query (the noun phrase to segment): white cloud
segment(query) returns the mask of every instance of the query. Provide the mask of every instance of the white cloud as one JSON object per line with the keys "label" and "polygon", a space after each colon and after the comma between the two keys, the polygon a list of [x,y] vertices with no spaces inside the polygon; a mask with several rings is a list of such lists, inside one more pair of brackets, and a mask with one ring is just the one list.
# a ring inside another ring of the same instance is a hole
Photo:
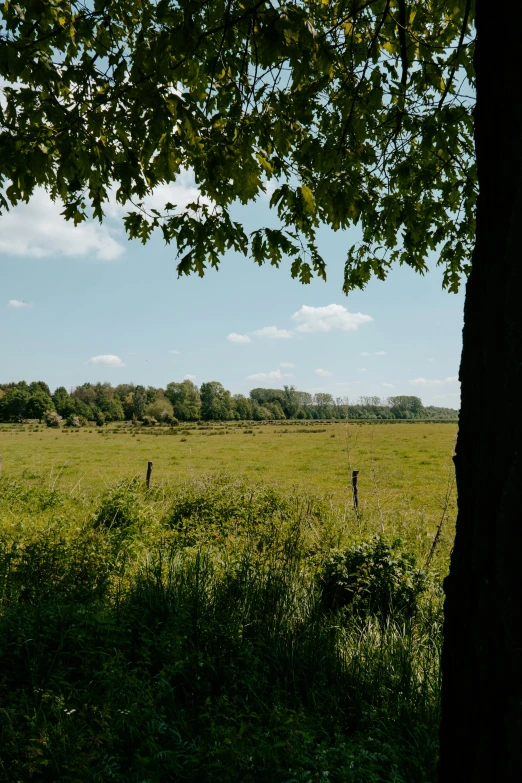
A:
{"label": "white cloud", "polygon": [[337,329],[348,331],[356,331],[360,325],[374,321],[371,316],[360,313],[350,313],[343,305],[331,304],[323,307],[314,307],[303,305],[300,310],[292,315],[293,320],[300,322],[300,325],[296,327],[296,331],[301,333],[328,332],[332,330]]}
{"label": "white cloud", "polygon": [[246,334],[240,334],[233,332],[227,336],[227,340],[233,343],[242,344],[250,343],[251,341],[250,337]]}
{"label": "white cloud", "polygon": [[267,326],[252,332],[255,336],[276,339],[288,339],[292,338],[292,334],[289,330],[281,329],[275,326]]}
{"label": "white cloud", "polygon": [[[179,174],[175,183],[164,183],[157,186],[154,191],[143,199],[143,208],[146,213],[153,209],[157,210],[161,214],[165,214],[165,204],[170,203],[177,207],[177,212],[186,208],[188,204],[197,202],[209,205],[213,204],[207,197],[201,196],[196,184],[193,172],[182,170]],[[120,218],[127,213],[135,210],[134,204],[128,202],[122,206],[116,199],[117,186],[113,185],[109,192],[109,199],[103,206],[104,214],[111,219]]]}
{"label": "white cloud", "polygon": [[444,379],[428,379],[421,377],[413,379],[409,381],[412,385],[425,387],[432,386],[442,386],[442,385],[458,383],[458,376],[451,376]]}
{"label": "white cloud", "polygon": [[367,368],[358,368],[357,372],[367,372]]}
{"label": "white cloud", "polygon": [[433,358],[428,358],[429,363],[430,362],[434,362],[436,360]]}
{"label": "white cloud", "polygon": [[112,235],[111,230],[106,226],[90,221],[84,222],[75,227],[72,221],[66,221],[60,214],[63,208],[61,201],[53,202],[43,188],[37,188],[28,203],[20,203],[0,217],[0,253],[17,256],[27,256],[37,258],[52,256],[90,256],[99,261],[113,261],[124,253],[124,248]]}
{"label": "white cloud", "polygon": [[121,358],[116,355],[107,354],[109,355],[99,355],[92,357],[84,363],[97,366],[118,367],[124,367],[125,365]]}
{"label": "white cloud", "polygon": [[[63,205],[60,200],[53,202],[43,187],[37,188],[28,203],[20,203],[0,217],[0,253],[38,258],[51,256],[74,257],[89,257],[99,261],[113,261],[122,256],[125,250],[120,238],[123,234],[122,216],[136,209],[129,201],[123,206],[116,201],[117,185],[108,190],[108,201],[103,204],[105,219],[103,225],[89,219],[76,226],[62,217]],[[204,203],[211,206],[210,200],[200,195],[192,172],[181,171],[175,183],[161,184],[149,195],[143,199],[143,207],[146,212],[155,209],[164,214],[166,203],[171,203],[181,210],[186,208],[189,203]]]}
{"label": "white cloud", "polygon": [[293,363],[289,362],[281,362],[280,365],[280,367],[284,368],[291,369],[295,368],[295,365]]}
{"label": "white cloud", "polygon": [[370,356],[370,353],[365,351],[360,353],[361,356],[366,357]]}
{"label": "white cloud", "polygon": [[319,368],[314,371],[317,376],[322,377],[330,377],[334,374],[332,372]]}
{"label": "white cloud", "polygon": [[288,373],[282,373],[279,369],[268,372],[257,373],[250,375],[246,377],[247,380],[264,381],[282,380],[286,378],[290,378],[293,376]]}
{"label": "white cloud", "polygon": [[172,350],[172,349],[168,351],[170,354],[176,355],[180,355],[180,352],[177,350]]}
{"label": "white cloud", "polygon": [[376,351],[375,354],[377,356],[385,356],[386,354],[386,352],[382,351]]}
{"label": "white cloud", "polygon": [[31,308],[33,307],[32,303],[29,303],[22,300],[11,299],[10,301],[9,299],[7,306],[11,308],[18,309]]}
{"label": "white cloud", "polygon": [[195,383],[196,379],[196,376],[191,374],[185,374],[183,378],[183,380],[188,380],[194,383]]}
{"label": "white cloud", "polygon": [[382,387],[387,388],[394,388],[394,384],[389,383],[385,382],[383,382],[382,385]]}

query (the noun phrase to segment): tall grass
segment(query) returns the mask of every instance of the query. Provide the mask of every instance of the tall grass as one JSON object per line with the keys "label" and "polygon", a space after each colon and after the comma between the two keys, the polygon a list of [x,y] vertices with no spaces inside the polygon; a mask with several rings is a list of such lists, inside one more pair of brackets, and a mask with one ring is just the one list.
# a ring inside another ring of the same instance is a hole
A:
{"label": "tall grass", "polygon": [[[43,491],[0,481],[0,518],[5,521],[0,552],[0,781],[174,781],[311,781],[423,783],[434,780],[439,700],[440,598],[437,586],[424,576],[406,610],[394,599],[418,573],[413,559],[382,538],[361,542],[329,504],[313,497],[281,496],[271,489],[220,479],[167,491],[158,487],[147,490],[136,481],[117,484],[95,502],[53,494],[52,503]],[[349,579],[340,575],[343,600],[328,601],[332,585],[332,547],[337,554],[336,563],[351,563]]]}

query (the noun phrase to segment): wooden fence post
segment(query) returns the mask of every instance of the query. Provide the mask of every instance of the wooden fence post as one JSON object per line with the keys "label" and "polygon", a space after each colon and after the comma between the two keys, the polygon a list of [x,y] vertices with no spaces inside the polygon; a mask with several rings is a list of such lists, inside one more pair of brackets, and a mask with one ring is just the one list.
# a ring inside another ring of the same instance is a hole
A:
{"label": "wooden fence post", "polygon": [[151,487],[150,486],[150,481],[153,465],[152,461],[149,461],[148,463],[146,479],[147,488]]}
{"label": "wooden fence post", "polygon": [[359,470],[352,470],[352,487],[353,497],[354,509],[357,510],[358,508],[358,478]]}

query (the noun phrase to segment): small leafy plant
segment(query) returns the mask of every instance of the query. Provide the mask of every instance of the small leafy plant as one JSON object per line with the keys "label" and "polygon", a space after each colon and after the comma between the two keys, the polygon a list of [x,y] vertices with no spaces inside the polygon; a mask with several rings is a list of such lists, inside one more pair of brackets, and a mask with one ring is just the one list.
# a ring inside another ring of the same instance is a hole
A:
{"label": "small leafy plant", "polygon": [[321,579],[323,601],[330,610],[344,610],[358,616],[374,616],[384,623],[391,614],[397,619],[412,617],[416,610],[420,596],[424,593],[427,587],[427,579],[425,573],[417,567],[414,555],[400,552],[401,544],[399,539],[389,543],[380,536],[374,536],[369,541],[365,541],[339,549],[330,554],[322,564]]}

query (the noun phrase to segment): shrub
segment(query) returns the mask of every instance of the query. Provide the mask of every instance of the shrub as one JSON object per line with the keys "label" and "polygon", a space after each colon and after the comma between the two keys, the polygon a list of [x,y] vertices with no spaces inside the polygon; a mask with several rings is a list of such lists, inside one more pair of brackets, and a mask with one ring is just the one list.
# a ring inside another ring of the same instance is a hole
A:
{"label": "shrub", "polygon": [[147,511],[143,505],[143,488],[139,479],[135,476],[133,479],[120,482],[110,489],[102,498],[99,506],[94,515],[94,523],[95,527],[104,526],[110,528],[124,529],[135,526],[139,527],[148,516]]}
{"label": "shrub", "polygon": [[79,428],[87,424],[87,420],[82,416],[74,415],[74,414],[67,417],[66,424],[68,426],[76,428]]}
{"label": "shrub", "polygon": [[169,514],[167,522],[170,527],[199,528],[207,530],[213,525],[221,530],[248,526],[253,524],[257,526],[267,522],[279,521],[283,518],[288,518],[291,511],[290,502],[270,487],[257,486],[241,482],[232,482],[224,477],[193,488],[189,487],[175,502]]}
{"label": "shrub", "polygon": [[142,422],[144,426],[152,426],[156,425],[157,421],[154,417],[148,415],[144,415],[142,419]]}
{"label": "shrub", "polygon": [[43,417],[46,424],[49,427],[59,428],[63,421],[62,417],[55,411],[51,410],[46,410]]}
{"label": "shrub", "polygon": [[322,564],[321,575],[323,601],[330,610],[345,609],[358,616],[374,616],[384,623],[392,613],[395,619],[410,617],[415,613],[420,595],[426,590],[427,580],[424,572],[416,567],[415,556],[400,551],[401,542],[397,540],[390,544],[380,536],[375,536],[369,540],[337,550],[330,554]]}

